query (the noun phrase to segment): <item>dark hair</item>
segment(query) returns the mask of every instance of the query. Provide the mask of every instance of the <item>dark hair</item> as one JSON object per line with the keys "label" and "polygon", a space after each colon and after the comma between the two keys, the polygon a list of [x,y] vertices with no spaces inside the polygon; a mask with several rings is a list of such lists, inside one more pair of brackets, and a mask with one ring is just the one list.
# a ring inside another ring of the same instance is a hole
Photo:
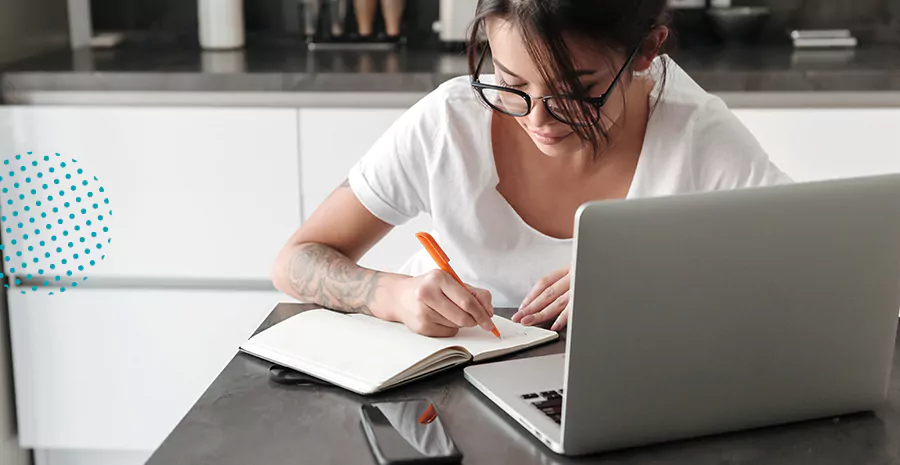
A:
{"label": "dark hair", "polygon": [[[640,46],[654,27],[667,25],[669,20],[667,0],[479,0],[469,35],[468,59],[470,75],[474,73],[481,50],[479,46],[485,39],[485,20],[491,17],[502,18],[518,28],[525,42],[524,46],[553,95],[571,95],[586,98],[589,94],[574,73],[575,63],[564,39],[571,38],[582,40],[614,55],[628,57],[633,50]],[[574,133],[593,148],[596,156],[602,146],[608,143],[609,135],[603,128],[602,119],[606,117],[601,110],[601,120],[596,124],[588,124],[593,120],[586,114],[573,114],[568,107],[562,111],[567,120],[580,123],[572,126]],[[664,67],[661,73],[664,87],[667,74]],[[623,77],[628,82],[629,73]]]}

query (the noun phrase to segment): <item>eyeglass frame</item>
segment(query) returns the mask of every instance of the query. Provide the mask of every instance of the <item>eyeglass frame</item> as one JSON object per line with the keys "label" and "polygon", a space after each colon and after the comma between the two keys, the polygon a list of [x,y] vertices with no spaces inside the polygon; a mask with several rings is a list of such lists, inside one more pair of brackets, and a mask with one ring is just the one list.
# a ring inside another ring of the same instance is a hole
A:
{"label": "eyeglass frame", "polygon": [[[491,108],[505,114],[518,118],[528,116],[534,109],[534,100],[538,99],[542,101],[548,113],[555,119],[564,124],[573,125],[578,124],[565,121],[558,116],[550,109],[548,101],[557,98],[564,98],[581,102],[596,106],[597,110],[604,106],[627,68],[629,67],[643,46],[644,40],[641,40],[611,83],[606,92],[597,97],[580,98],[565,96],[553,96],[533,97],[527,93],[518,89],[479,82],[479,77],[489,46],[485,46],[482,52],[477,65],[470,81],[472,87]],[[501,92],[511,92],[523,98],[528,106],[526,112],[522,114],[514,114],[500,109],[493,105],[483,93],[484,89],[495,90]],[[589,124],[595,124],[599,118],[601,112],[597,111],[597,119]]]}

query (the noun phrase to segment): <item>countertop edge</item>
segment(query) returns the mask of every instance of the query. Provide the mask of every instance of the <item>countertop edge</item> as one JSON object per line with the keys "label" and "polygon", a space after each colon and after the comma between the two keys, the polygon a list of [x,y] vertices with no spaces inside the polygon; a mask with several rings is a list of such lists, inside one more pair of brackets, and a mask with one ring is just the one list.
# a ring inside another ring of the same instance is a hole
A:
{"label": "countertop edge", "polygon": [[[151,106],[174,107],[181,106],[204,107],[346,108],[408,108],[428,93],[424,92],[239,92],[230,91],[218,92],[128,91],[79,91],[29,91],[9,92],[4,96],[7,105],[90,106]],[[734,109],[759,108],[900,108],[900,90],[896,91],[802,92],[791,91],[781,92],[713,92]]]}
{"label": "countertop edge", "polygon": [[314,108],[408,108],[427,94],[426,92],[243,92],[225,91],[221,92],[133,91],[23,91],[7,93],[4,97],[7,105],[113,106],[151,106],[234,107]]}

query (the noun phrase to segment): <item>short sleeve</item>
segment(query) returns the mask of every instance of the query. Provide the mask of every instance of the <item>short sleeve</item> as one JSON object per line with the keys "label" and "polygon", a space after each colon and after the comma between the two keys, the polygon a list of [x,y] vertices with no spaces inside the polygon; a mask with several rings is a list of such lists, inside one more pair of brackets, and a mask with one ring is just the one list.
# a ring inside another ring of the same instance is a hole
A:
{"label": "short sleeve", "polygon": [[351,169],[348,178],[351,189],[359,200],[374,216],[391,225],[400,225],[423,213],[429,213],[429,181],[431,161],[434,157],[435,141],[444,130],[441,119],[443,102],[436,90],[418,102],[398,119]]}
{"label": "short sleeve", "polygon": [[710,103],[699,113],[695,128],[694,144],[695,154],[702,160],[697,178],[700,190],[725,190],[790,183],[792,180],[772,162],[755,137],[731,111],[719,99]]}

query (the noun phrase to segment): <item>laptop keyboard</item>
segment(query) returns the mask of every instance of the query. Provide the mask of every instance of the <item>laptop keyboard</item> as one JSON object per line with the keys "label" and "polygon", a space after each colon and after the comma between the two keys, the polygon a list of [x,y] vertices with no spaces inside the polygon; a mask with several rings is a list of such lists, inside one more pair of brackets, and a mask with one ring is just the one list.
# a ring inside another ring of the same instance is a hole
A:
{"label": "laptop keyboard", "polygon": [[525,402],[529,403],[552,419],[555,423],[560,424],[561,422],[563,395],[563,389],[552,391],[544,391],[536,393],[527,393],[520,396]]}

